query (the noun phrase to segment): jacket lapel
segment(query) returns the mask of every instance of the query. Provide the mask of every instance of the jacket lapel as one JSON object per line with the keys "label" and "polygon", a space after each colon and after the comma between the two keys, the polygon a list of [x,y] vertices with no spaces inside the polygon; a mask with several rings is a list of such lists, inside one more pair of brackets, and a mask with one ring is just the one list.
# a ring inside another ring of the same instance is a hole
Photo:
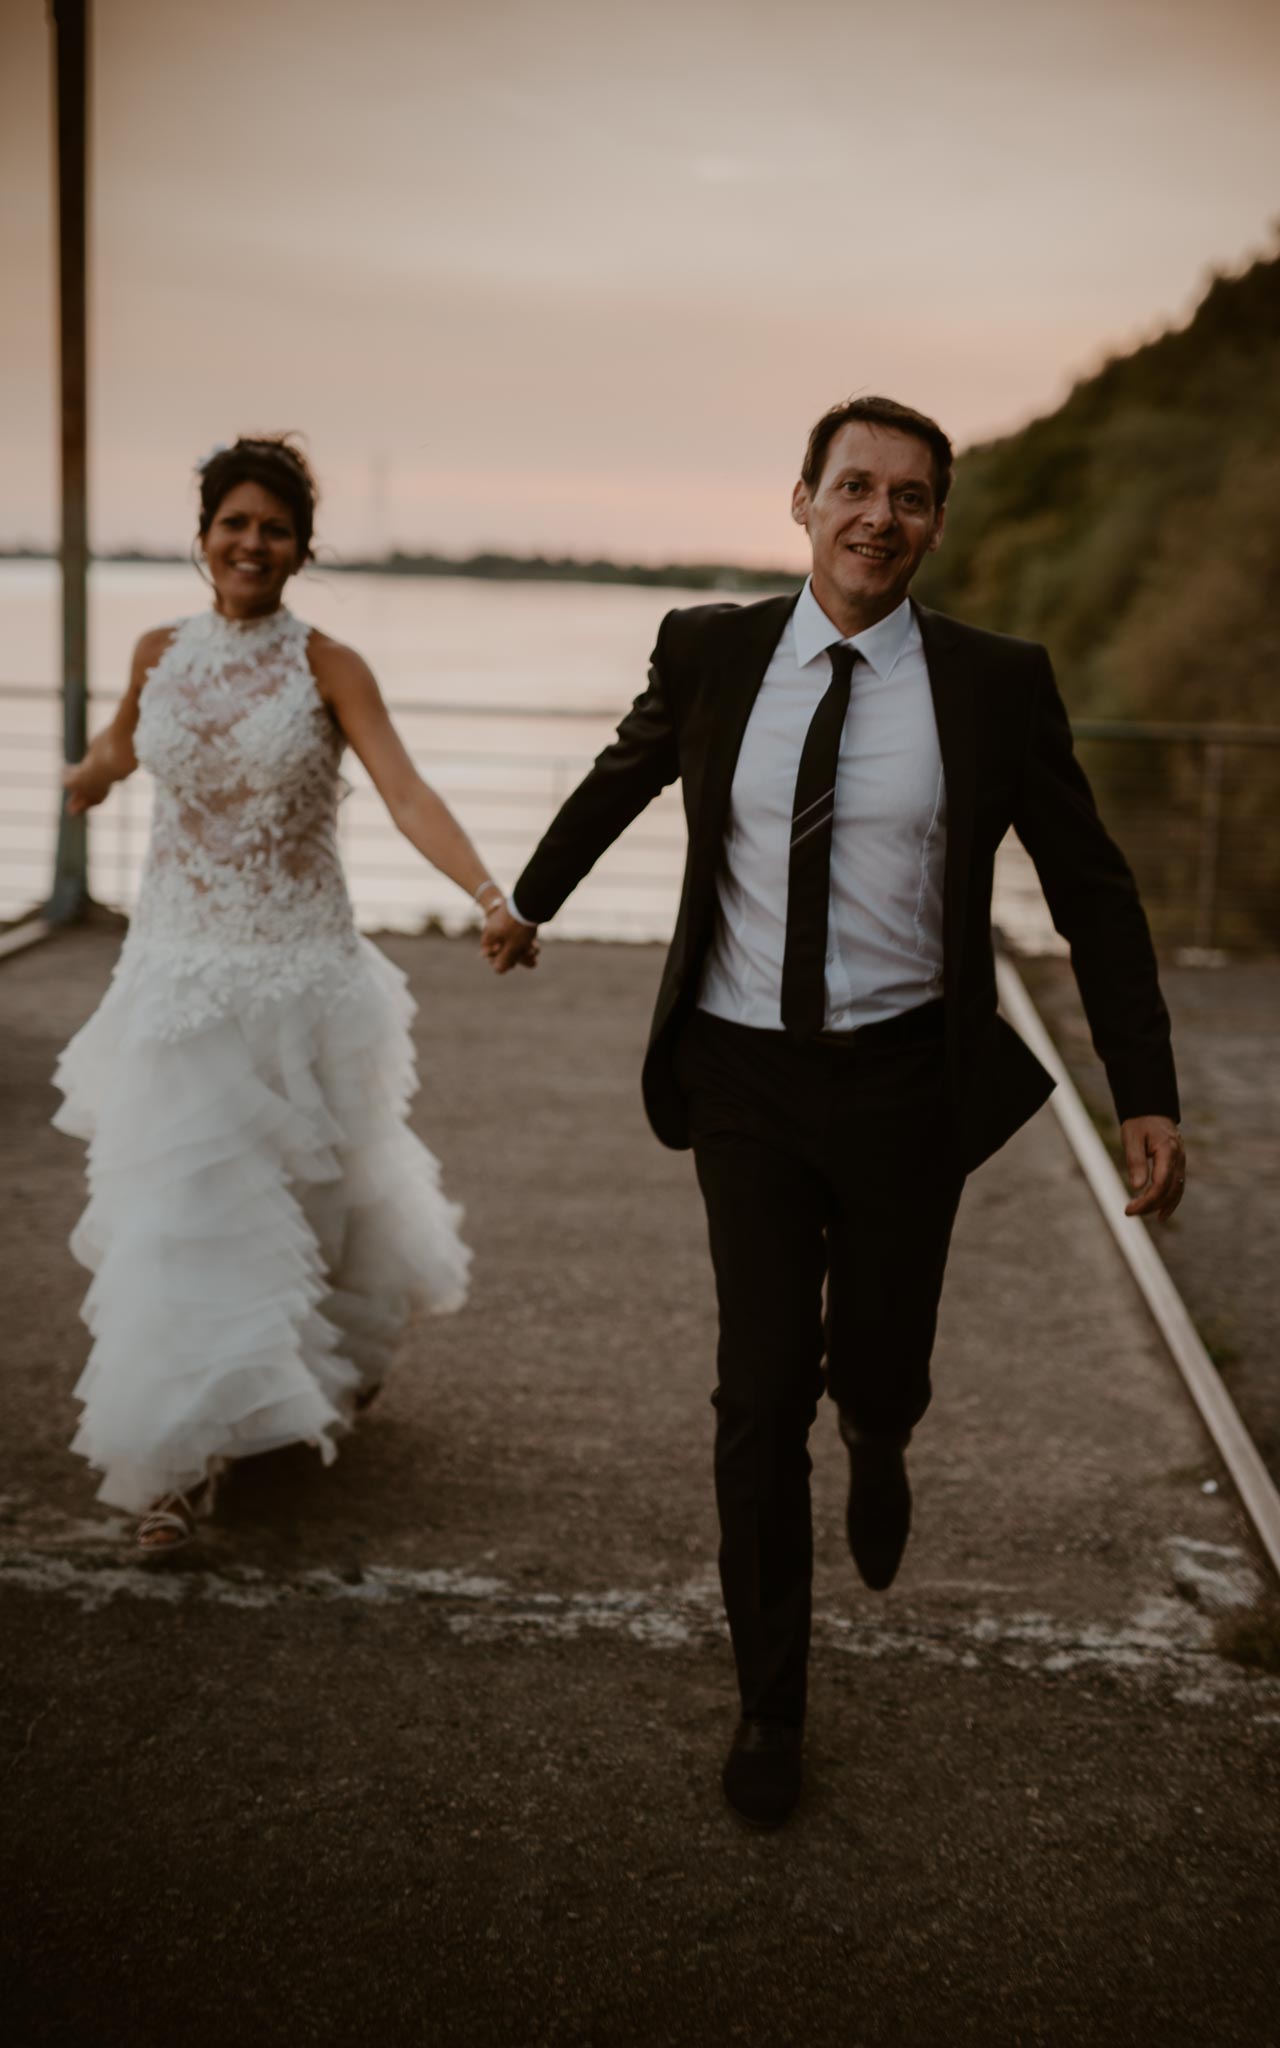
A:
{"label": "jacket lapel", "polygon": [[703,767],[691,850],[685,943],[686,959],[697,962],[710,935],[715,907],[715,884],[728,817],[732,783],[748,720],[783,630],[795,606],[797,595],[767,600],[727,615],[712,647],[704,655],[703,697],[706,720]]}
{"label": "jacket lapel", "polygon": [[700,839],[717,861],[727,822],[732,782],[748,721],[779,640],[797,601],[798,595],[768,600],[730,615],[712,657],[713,674],[707,681],[712,720],[708,733],[700,815]]}
{"label": "jacket lapel", "polygon": [[944,979],[946,994],[954,1001],[959,992],[975,819],[977,759],[975,680],[968,637],[953,619],[913,603],[926,659],[946,786],[947,824],[943,906]]}

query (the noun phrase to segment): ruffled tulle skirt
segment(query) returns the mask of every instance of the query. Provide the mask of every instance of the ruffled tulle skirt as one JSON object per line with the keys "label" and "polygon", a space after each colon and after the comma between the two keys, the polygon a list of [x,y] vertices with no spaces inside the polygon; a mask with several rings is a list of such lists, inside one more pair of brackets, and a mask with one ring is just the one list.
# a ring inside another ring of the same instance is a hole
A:
{"label": "ruffled tulle skirt", "polygon": [[140,1512],[161,1494],[196,1484],[214,1459],[243,1457],[299,1442],[315,1445],[328,1463],[361,1391],[382,1381],[405,1323],[415,1311],[454,1311],[465,1300],[469,1253],[457,1234],[462,1212],[442,1194],[438,1161],[406,1127],[407,1106],[416,1085],[409,1028],[414,1011],[403,974],[362,938],[333,975],[265,1001],[256,987],[222,989],[213,1016],[176,1034],[164,1027],[163,969],[138,952],[62,1056],[54,1079],[65,1096],[56,1127],[88,1141],[89,1202],[71,1239],[72,1253],[95,1275],[81,1311],[95,1341],[76,1393],[84,1408],[73,1448],[104,1474],[98,1497],[125,1511]]}

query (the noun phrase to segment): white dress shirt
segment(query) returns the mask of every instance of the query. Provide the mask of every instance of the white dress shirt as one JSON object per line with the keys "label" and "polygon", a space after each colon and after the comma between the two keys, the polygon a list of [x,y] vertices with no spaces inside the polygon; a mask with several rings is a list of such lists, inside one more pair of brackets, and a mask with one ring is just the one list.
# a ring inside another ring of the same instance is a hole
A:
{"label": "white dress shirt", "polygon": [[[942,905],[945,850],[945,784],[928,674],[917,621],[906,599],[891,615],[844,642],[859,653],[839,752],[832,847],[826,976],[826,1030],[850,1030],[918,1007],[942,993]],[[793,800],[801,753],[810,722],[832,679],[827,649],[844,637],[826,616],[807,581],[771,660],[746,728],[732,786],[729,818],[718,880],[719,914],[698,997],[700,1007],[719,1017],[759,1028],[779,1030]]]}

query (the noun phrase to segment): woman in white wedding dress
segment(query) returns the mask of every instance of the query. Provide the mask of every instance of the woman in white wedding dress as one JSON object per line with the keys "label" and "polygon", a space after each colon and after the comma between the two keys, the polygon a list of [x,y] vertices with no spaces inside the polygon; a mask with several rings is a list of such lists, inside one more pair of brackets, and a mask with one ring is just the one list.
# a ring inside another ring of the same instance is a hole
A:
{"label": "woman in white wedding dress", "polygon": [[378,1389],[405,1321],[414,1310],[453,1311],[465,1300],[469,1254],[458,1233],[460,1211],[442,1194],[438,1164],[405,1123],[415,1080],[409,1029],[413,1008],[402,974],[356,930],[335,840],[340,756],[349,742],[408,840],[486,910],[503,896],[460,824],[416,772],[362,658],[295,618],[281,601],[287,581],[310,556],[316,490],[306,461],[284,436],[221,448],[201,468],[200,542],[215,596],[212,610],[143,635],[116,719],[64,777],[72,810],[88,809],[140,763],[155,777],[154,823],[139,898],[110,987],[97,1011],[64,1050],[55,1078],[65,1097],[56,1126],[88,1141],[89,1202],[70,1244],[94,1276],[82,1312],[95,1341],[76,1392],[84,1407],[73,1447],[104,1474],[98,1498],[140,1517],[135,1541],[153,1555],[184,1547],[221,1462],[303,1441],[331,1461],[335,1437]]}

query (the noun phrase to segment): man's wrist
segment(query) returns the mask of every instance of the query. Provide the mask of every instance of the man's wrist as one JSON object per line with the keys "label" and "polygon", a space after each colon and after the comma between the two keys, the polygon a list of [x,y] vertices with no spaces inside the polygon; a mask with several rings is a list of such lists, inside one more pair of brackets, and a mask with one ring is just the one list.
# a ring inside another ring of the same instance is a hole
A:
{"label": "man's wrist", "polygon": [[513,894],[506,898],[506,908],[513,919],[532,930],[537,928],[537,921],[528,919],[521,911]]}

